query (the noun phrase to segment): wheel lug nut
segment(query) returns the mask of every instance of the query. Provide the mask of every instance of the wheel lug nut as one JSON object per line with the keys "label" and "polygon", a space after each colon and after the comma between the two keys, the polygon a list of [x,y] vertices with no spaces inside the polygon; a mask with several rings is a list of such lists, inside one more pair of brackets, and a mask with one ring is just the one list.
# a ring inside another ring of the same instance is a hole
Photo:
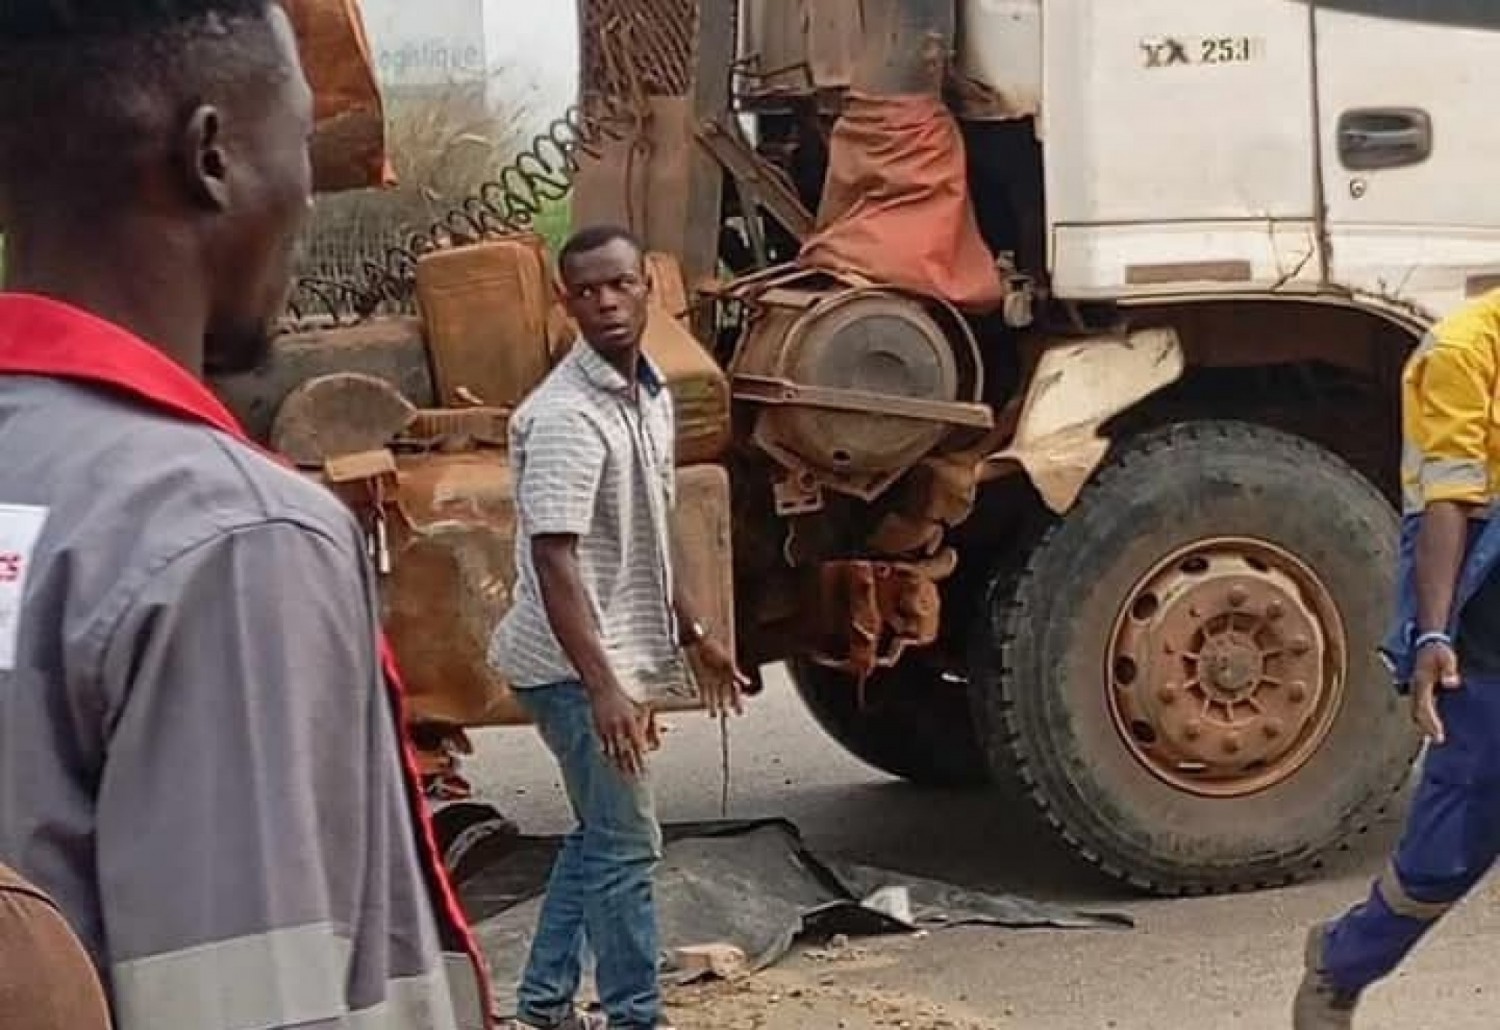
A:
{"label": "wheel lug nut", "polygon": [[1283,617],[1285,613],[1283,605],[1279,602],[1273,601],[1267,606],[1266,613],[1266,617],[1270,620],[1278,620]]}
{"label": "wheel lug nut", "polygon": [[1176,684],[1166,684],[1159,689],[1157,693],[1158,700],[1163,704],[1169,706],[1175,704],[1178,699],[1179,692]]}
{"label": "wheel lug nut", "polygon": [[1233,607],[1238,608],[1243,606],[1248,599],[1248,592],[1244,587],[1236,586],[1230,590],[1228,597],[1229,604]]}
{"label": "wheel lug nut", "polygon": [[1307,689],[1306,684],[1300,681],[1294,681],[1290,685],[1288,694],[1289,698],[1293,703],[1300,704],[1306,700],[1307,694]]}
{"label": "wheel lug nut", "polygon": [[1272,740],[1279,738],[1283,732],[1283,727],[1279,720],[1271,720],[1266,723],[1263,728],[1263,732],[1266,738]]}
{"label": "wheel lug nut", "polygon": [[1309,640],[1305,637],[1299,636],[1291,640],[1289,644],[1289,650],[1296,655],[1304,655],[1310,650],[1311,646]]}
{"label": "wheel lug nut", "polygon": [[1187,740],[1192,741],[1198,740],[1202,734],[1202,724],[1197,721],[1191,721],[1184,728],[1184,735]]}
{"label": "wheel lug nut", "polygon": [[1238,734],[1230,734],[1223,739],[1223,750],[1229,754],[1234,754],[1239,752],[1241,748],[1241,742]]}

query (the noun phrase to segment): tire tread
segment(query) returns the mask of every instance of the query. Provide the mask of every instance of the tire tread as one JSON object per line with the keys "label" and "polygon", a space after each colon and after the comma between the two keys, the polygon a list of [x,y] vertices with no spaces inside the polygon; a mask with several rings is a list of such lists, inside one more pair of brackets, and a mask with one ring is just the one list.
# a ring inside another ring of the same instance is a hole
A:
{"label": "tire tread", "polygon": [[[1107,876],[1142,891],[1161,896],[1190,896],[1258,890],[1289,885],[1317,872],[1331,852],[1342,851],[1388,812],[1407,779],[1410,765],[1392,764],[1390,782],[1380,785],[1354,814],[1352,823],[1337,844],[1309,849],[1307,853],[1286,859],[1275,872],[1239,879],[1218,867],[1184,871],[1181,876],[1143,875],[1103,856],[1073,830],[1060,808],[1067,801],[1050,796],[1034,769],[1035,759],[1017,713],[1017,691],[1022,689],[1015,661],[1016,642],[1026,630],[1029,604],[1041,564],[1062,529],[1062,521],[1054,520],[1042,531],[1019,568],[992,581],[984,616],[987,622],[977,634],[976,682],[983,684],[976,699],[982,726],[990,730],[986,735],[992,776],[1024,797],[1033,812],[1075,855]],[[1180,423],[1157,429],[1129,441],[1086,487],[1077,503],[1081,506],[1135,477],[1137,469],[1155,455],[1193,443],[1218,442],[1234,446],[1251,437],[1264,444],[1269,437],[1310,466],[1356,478],[1378,499],[1377,490],[1335,456],[1309,441],[1249,423],[1221,421]],[[1372,534],[1380,530],[1364,519]]]}

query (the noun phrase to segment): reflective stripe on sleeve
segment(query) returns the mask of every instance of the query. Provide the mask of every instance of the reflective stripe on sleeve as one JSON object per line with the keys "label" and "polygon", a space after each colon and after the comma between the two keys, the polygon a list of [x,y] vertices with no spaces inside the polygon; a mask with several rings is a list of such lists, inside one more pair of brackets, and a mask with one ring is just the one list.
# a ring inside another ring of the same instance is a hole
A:
{"label": "reflective stripe on sleeve", "polygon": [[1389,863],[1378,880],[1376,886],[1382,900],[1395,915],[1423,922],[1434,922],[1440,919],[1455,906],[1453,902],[1425,902],[1412,898],[1403,885],[1394,863]]}
{"label": "reflective stripe on sleeve", "polygon": [[116,964],[112,969],[113,989],[119,1024],[123,1027],[191,1027],[197,1030],[259,1030],[339,1018],[348,1009],[344,997],[352,946],[328,924],[317,924],[238,938]]}
{"label": "reflective stripe on sleeve", "polygon": [[[424,976],[391,981],[387,986],[387,999],[376,1006],[354,1012],[342,1025],[351,1030],[459,1030],[460,1024],[455,1020],[453,1000],[450,996],[449,977],[442,969]],[[461,1030],[470,1030],[466,1024]]]}
{"label": "reflective stripe on sleeve", "polygon": [[480,980],[472,960],[467,954],[448,952],[443,957],[448,990],[457,1027],[461,1030],[486,1030],[489,1000],[481,997]]}
{"label": "reflective stripe on sleeve", "polygon": [[1421,485],[1424,493],[1486,491],[1489,486],[1488,469],[1483,461],[1475,459],[1446,459],[1428,458],[1421,464]]}
{"label": "reflective stripe on sleeve", "polygon": [[385,984],[384,997],[375,1004],[352,1011],[347,994],[352,946],[330,923],[279,930],[117,964],[112,971],[118,1025],[123,1028],[191,1028],[195,1030],[266,1030],[311,1024],[359,1030],[468,1030],[483,1023],[458,1023],[450,980],[461,987],[467,981],[467,997],[472,1008],[477,992],[471,967],[465,959],[466,979],[446,966],[424,975],[393,979]]}

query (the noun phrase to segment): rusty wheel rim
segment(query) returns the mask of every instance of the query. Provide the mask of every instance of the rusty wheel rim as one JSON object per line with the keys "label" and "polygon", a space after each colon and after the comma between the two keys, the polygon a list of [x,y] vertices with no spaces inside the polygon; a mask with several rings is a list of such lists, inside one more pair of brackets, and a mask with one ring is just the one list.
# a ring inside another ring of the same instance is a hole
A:
{"label": "rusty wheel rim", "polygon": [[1316,752],[1328,734],[1341,707],[1347,679],[1347,648],[1342,622],[1332,596],[1313,571],[1286,550],[1251,538],[1214,538],[1184,548],[1159,563],[1133,586],[1116,620],[1106,661],[1109,705],[1116,728],[1133,757],[1159,779],[1190,794],[1216,798],[1239,797],[1265,790],[1293,776]]}

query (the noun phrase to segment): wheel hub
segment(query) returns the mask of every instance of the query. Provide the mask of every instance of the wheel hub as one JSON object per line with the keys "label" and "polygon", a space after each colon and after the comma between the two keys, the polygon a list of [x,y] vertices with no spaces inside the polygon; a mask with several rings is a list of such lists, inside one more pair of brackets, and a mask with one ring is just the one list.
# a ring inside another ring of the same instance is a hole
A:
{"label": "wheel hub", "polygon": [[1128,596],[1113,636],[1109,656],[1110,702],[1117,729],[1136,758],[1157,776],[1188,792],[1213,796],[1238,796],[1264,789],[1292,775],[1315,752],[1331,726],[1342,699],[1345,677],[1345,647],[1342,625],[1332,599],[1315,574],[1293,556],[1269,544],[1245,539],[1207,541],[1170,557],[1142,578]]}
{"label": "wheel hub", "polygon": [[1206,638],[1199,656],[1200,679],[1208,690],[1228,699],[1235,699],[1253,689],[1261,681],[1265,666],[1264,654],[1251,637],[1234,631]]}

